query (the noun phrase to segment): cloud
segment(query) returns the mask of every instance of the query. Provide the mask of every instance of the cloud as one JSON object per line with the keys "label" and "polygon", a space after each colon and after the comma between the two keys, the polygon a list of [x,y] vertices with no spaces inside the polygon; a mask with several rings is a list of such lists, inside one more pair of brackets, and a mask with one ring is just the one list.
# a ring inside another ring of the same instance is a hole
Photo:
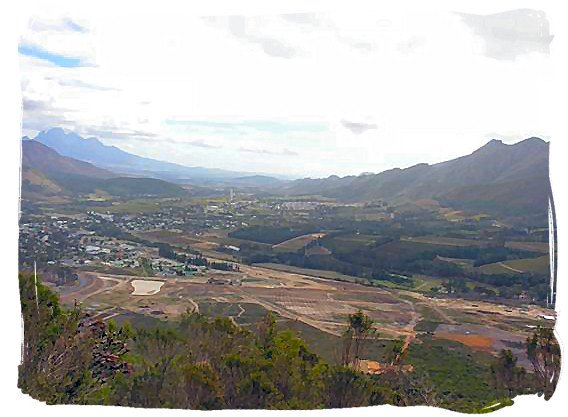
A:
{"label": "cloud", "polygon": [[524,132],[513,132],[511,131],[503,133],[497,133],[493,132],[485,134],[484,137],[488,140],[497,139],[502,140],[506,143],[515,143],[522,140],[533,137],[538,137],[544,140],[549,140],[551,136],[541,131],[539,132],[530,131]]}
{"label": "cloud", "polygon": [[375,39],[369,36],[363,37],[359,33],[358,36],[346,35],[344,30],[330,18],[325,15],[317,13],[295,13],[291,14],[284,14],[280,16],[286,22],[294,24],[302,28],[308,28],[313,31],[316,30],[329,33],[335,40],[348,46],[352,49],[357,49],[363,52],[369,52],[375,50],[377,45]]}
{"label": "cloud", "polygon": [[274,57],[285,58],[291,58],[298,55],[298,51],[291,47],[276,39],[272,38],[253,38],[255,39],[249,37],[249,41],[258,43],[266,54]]}
{"label": "cloud", "polygon": [[318,48],[311,44],[312,40],[318,43],[324,38],[333,44],[342,44],[349,47],[349,49],[367,53],[376,49],[377,45],[375,35],[371,29],[373,24],[364,29],[353,30],[353,26],[349,24],[342,26],[337,24],[327,15],[315,13],[296,13],[273,16],[264,16],[248,17],[244,16],[210,17],[202,18],[206,22],[215,26],[227,29],[230,34],[241,41],[257,45],[263,52],[272,57],[285,58],[305,57],[318,52]]}
{"label": "cloud", "polygon": [[71,110],[55,106],[51,101],[36,100],[28,99],[24,97],[23,102],[23,114],[22,127],[24,131],[29,132],[33,131],[38,132],[52,126],[58,126],[68,128],[73,127],[64,115],[71,114]]}
{"label": "cloud", "polygon": [[353,122],[345,120],[342,120],[341,123],[345,128],[349,130],[353,133],[356,134],[360,134],[365,132],[369,130],[377,129],[379,127],[375,124],[358,122]]}
{"label": "cloud", "polygon": [[[126,139],[150,140],[155,142],[159,135],[153,132],[147,131],[126,129],[113,125],[105,125],[101,126],[88,126],[90,127],[77,126],[74,130],[82,135],[95,136],[101,138]],[[161,137],[160,140],[164,140]]]}
{"label": "cloud", "polygon": [[257,45],[261,48],[263,52],[270,56],[280,58],[291,58],[297,56],[300,52],[295,48],[274,37],[253,33],[258,31],[250,29],[250,18],[243,16],[230,16],[226,18],[207,17],[203,18],[203,21],[217,25],[222,25],[226,24],[230,33],[239,40]]}
{"label": "cloud", "polygon": [[549,22],[544,12],[530,9],[518,9],[490,15],[478,15],[462,13],[458,13],[464,23],[472,30],[474,34],[483,39],[485,47],[485,55],[498,60],[515,60],[518,56],[535,52],[545,54],[550,54],[549,48],[554,36],[550,35]]}
{"label": "cloud", "polygon": [[425,45],[426,41],[425,37],[415,36],[401,42],[397,46],[397,50],[404,54],[408,54],[412,53],[416,51],[421,47]]}
{"label": "cloud", "polygon": [[[67,87],[71,87],[87,89],[102,91],[120,91],[120,89],[113,87],[109,87],[95,84],[86,82],[78,79],[56,79],[57,83],[62,86]],[[48,79],[54,80],[56,78],[45,77]]]}
{"label": "cloud", "polygon": [[252,148],[241,147],[240,146],[239,151],[248,153],[252,153],[264,155],[285,156],[297,156],[300,154],[299,153],[286,148],[279,150],[258,149]]}
{"label": "cloud", "polygon": [[200,139],[196,140],[192,140],[185,142],[181,142],[190,146],[198,147],[208,149],[217,149],[221,148],[221,146],[207,142],[208,141]]}
{"label": "cloud", "polygon": [[236,131],[247,132],[253,130],[263,132],[269,132],[279,134],[294,132],[324,132],[328,130],[327,123],[307,121],[308,122],[289,120],[290,121],[268,120],[222,120],[218,121],[208,120],[195,120],[173,119],[169,119],[165,121],[165,125],[177,126],[181,126],[189,130],[212,130],[238,132]]}
{"label": "cloud", "polygon": [[23,107],[24,112],[32,112],[42,110],[48,110],[52,108],[52,103],[41,100],[37,100],[29,99],[24,97],[22,101]]}
{"label": "cloud", "polygon": [[280,16],[285,21],[302,25],[313,26],[321,26],[323,19],[321,15],[314,13],[292,13],[288,14],[284,14]]}
{"label": "cloud", "polygon": [[148,131],[121,129],[118,127],[113,127],[106,125],[108,126],[94,127],[88,127],[86,128],[78,126],[74,130],[83,135],[94,136],[102,138],[117,140],[129,140],[139,142],[150,143],[154,144],[159,143],[166,143],[178,146],[189,146],[207,149],[217,149],[221,147],[220,145],[214,144],[202,139],[193,139],[187,140],[182,138],[178,139],[163,136],[153,132]]}
{"label": "cloud", "polygon": [[[207,19],[163,10],[158,13],[135,13],[130,10],[95,13],[97,6],[85,3],[73,16],[53,6],[53,16],[65,16],[88,31],[74,30],[59,17],[41,26],[47,15],[41,14],[23,34],[23,45],[33,45],[54,55],[97,63],[91,66],[62,67],[39,57],[19,54],[24,102],[24,134],[33,137],[38,131],[54,126],[75,130],[88,129],[107,143],[150,157],[190,165],[231,168],[242,171],[275,172],[317,176],[355,174],[423,162],[434,163],[465,154],[485,144],[485,132],[547,132],[548,119],[536,116],[554,113],[554,102],[548,99],[555,88],[546,81],[554,68],[545,54],[532,53],[507,64],[474,52],[484,41],[450,9],[425,9],[420,14],[410,11],[371,13],[310,13],[235,18],[217,17]],[[387,147],[376,139],[379,134],[390,139]],[[413,157],[398,157],[411,147]],[[526,103],[538,104],[539,112]]]}
{"label": "cloud", "polygon": [[39,32],[54,31],[69,31],[73,32],[84,33],[88,32],[88,29],[84,26],[69,18],[60,18],[62,19],[50,20],[35,20],[31,22],[29,26],[30,30]]}

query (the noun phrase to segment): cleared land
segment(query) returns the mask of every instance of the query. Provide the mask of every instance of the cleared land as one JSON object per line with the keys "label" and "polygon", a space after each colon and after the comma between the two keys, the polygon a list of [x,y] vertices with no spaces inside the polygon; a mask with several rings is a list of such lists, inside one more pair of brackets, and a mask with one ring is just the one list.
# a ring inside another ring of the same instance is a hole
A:
{"label": "cleared land", "polygon": [[530,362],[527,356],[525,348],[526,338],[521,334],[509,332],[498,328],[489,328],[486,326],[471,324],[458,324],[456,325],[440,324],[434,334],[434,338],[448,340],[458,342],[467,346],[475,350],[480,350],[490,352],[495,352],[504,349],[511,349],[518,359],[520,364],[530,369]]}
{"label": "cleared land", "polygon": [[[79,282],[71,286],[59,288],[63,301],[71,305],[77,299],[90,311],[120,320],[130,317],[144,325],[160,319],[174,318],[189,310],[228,317],[237,323],[247,325],[254,323],[268,311],[275,313],[280,324],[294,328],[306,335],[311,342],[323,349],[322,343],[327,339],[337,341],[344,330],[348,314],[361,309],[375,321],[380,337],[388,339],[403,337],[407,345],[412,343],[418,334],[435,331],[435,338],[462,343],[473,349],[496,354],[500,345],[497,340],[525,340],[535,325],[543,322],[542,315],[554,315],[552,311],[538,307],[513,307],[484,302],[427,297],[417,292],[385,289],[312,276],[297,272],[270,269],[260,266],[241,265],[240,272],[208,271],[205,275],[193,277],[168,277],[159,282],[138,277],[80,272]],[[233,285],[207,283],[211,278],[229,278]],[[139,289],[146,294],[140,297],[131,290],[153,282],[153,287]],[[483,330],[476,333],[470,329],[480,323],[484,323]],[[327,349],[327,355],[332,356],[332,349]],[[494,340],[491,344],[484,337]],[[492,337],[493,331],[500,337]],[[439,325],[458,327],[444,328]]]}
{"label": "cleared land", "polygon": [[157,294],[160,290],[164,283],[163,281],[145,280],[132,280],[131,283],[134,289],[131,295],[152,295]]}
{"label": "cleared land", "polygon": [[368,280],[364,278],[356,277],[339,273],[334,271],[313,269],[297,267],[291,265],[287,265],[274,263],[260,263],[255,265],[255,266],[268,269],[292,273],[296,274],[300,274],[312,277],[323,278],[334,280],[346,281],[351,282],[367,282]]}

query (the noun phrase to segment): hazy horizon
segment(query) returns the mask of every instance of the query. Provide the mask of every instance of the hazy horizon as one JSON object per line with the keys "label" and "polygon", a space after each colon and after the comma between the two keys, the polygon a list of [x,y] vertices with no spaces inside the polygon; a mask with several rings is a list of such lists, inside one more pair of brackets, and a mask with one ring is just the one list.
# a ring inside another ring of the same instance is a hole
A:
{"label": "hazy horizon", "polygon": [[[310,178],[314,179],[321,178],[326,178],[332,176],[336,176],[339,174],[333,173],[323,176],[307,176],[284,174],[269,172],[248,171],[244,170],[239,172],[249,175],[262,175],[271,176],[282,179],[292,180],[306,178]],[[405,166],[394,166],[378,171],[367,171],[363,172],[340,175],[340,177],[349,176],[358,176],[366,174],[377,174],[388,170],[397,168],[404,169],[418,164],[425,163],[424,161],[417,161]],[[482,146],[493,140],[497,140],[507,145],[513,145],[531,138],[526,138],[510,141],[495,137],[487,140]],[[30,135],[24,135],[24,137],[33,140],[42,132],[46,132],[55,128],[61,128],[56,126],[38,131]],[[215,169],[230,170],[226,167],[222,167],[208,166],[206,168]],[[427,163],[430,165],[445,162],[454,158]],[[87,137],[83,137],[83,139],[96,139],[103,143],[98,137],[92,136]],[[67,129],[62,129],[68,134],[77,132]],[[459,157],[467,155],[480,148],[477,148],[465,154],[456,156]],[[202,167],[199,165],[189,165],[179,164],[188,167]],[[165,162],[170,162],[177,163],[174,161],[163,159],[156,159]],[[114,146],[124,151],[127,151],[119,146],[121,145],[109,145]],[[139,156],[145,156],[132,151],[131,154]],[[536,137],[536,138],[544,140],[544,138]]]}

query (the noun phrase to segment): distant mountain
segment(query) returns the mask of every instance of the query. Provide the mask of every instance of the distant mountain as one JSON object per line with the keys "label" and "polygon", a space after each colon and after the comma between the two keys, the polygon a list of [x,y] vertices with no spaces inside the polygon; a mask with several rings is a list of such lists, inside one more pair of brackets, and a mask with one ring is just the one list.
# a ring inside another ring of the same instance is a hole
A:
{"label": "distant mountain", "polygon": [[58,196],[94,193],[98,191],[115,196],[129,197],[144,196],[156,196],[163,197],[182,196],[188,193],[185,189],[162,180],[151,178],[143,178],[121,177],[107,170],[99,168],[90,163],[63,156],[49,147],[35,140],[23,140],[22,145],[22,190],[25,196]]}
{"label": "distant mountain", "polygon": [[280,185],[284,183],[285,181],[269,176],[263,175],[253,175],[249,176],[238,177],[230,180],[228,182],[237,186],[252,187],[272,187]]}
{"label": "distant mountain", "polygon": [[454,207],[462,209],[485,210],[492,213],[509,215],[539,212],[545,213],[548,206],[548,197],[550,193],[550,184],[548,174],[549,143],[537,138],[530,138],[510,146],[498,140],[492,140],[472,154],[448,161],[432,165],[420,164],[404,169],[393,169],[377,174],[342,177],[333,176],[325,179],[305,179],[294,181],[287,185],[285,192],[292,195],[315,194],[347,201],[367,201],[379,199],[394,201],[409,201],[427,198],[436,200]]}
{"label": "distant mountain", "polygon": [[113,146],[105,145],[95,137],[84,138],[73,132],[66,132],[60,128],[52,128],[41,132],[33,139],[50,147],[62,155],[83,161],[89,162],[99,167],[111,170],[118,173],[159,178],[178,182],[182,180],[220,178],[231,178],[243,176],[242,172],[236,172],[198,167],[190,167],[143,157],[132,154]]}

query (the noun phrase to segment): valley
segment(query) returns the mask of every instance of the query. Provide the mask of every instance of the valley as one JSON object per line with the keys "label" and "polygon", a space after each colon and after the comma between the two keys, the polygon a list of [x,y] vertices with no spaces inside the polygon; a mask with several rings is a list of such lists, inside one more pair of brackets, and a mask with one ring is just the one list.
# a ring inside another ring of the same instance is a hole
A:
{"label": "valley", "polygon": [[[206,184],[201,179],[170,182],[160,178],[119,175],[104,167],[62,155],[35,140],[24,142],[19,250],[20,271],[30,273],[36,269],[44,284],[56,293],[65,308],[80,307],[90,320],[138,329],[173,328],[190,313],[228,319],[232,324],[254,332],[270,312],[278,328],[300,336],[314,353],[332,365],[346,364],[342,355],[348,320],[361,313],[371,321],[373,334],[361,360],[361,372],[372,374],[388,368],[390,349],[400,343],[401,367],[420,376],[444,366],[444,357],[451,355],[453,367],[431,377],[440,387],[453,378],[467,378],[471,385],[487,383],[481,380],[504,350],[510,350],[526,373],[534,372],[524,345],[537,328],[553,328],[555,321],[555,288],[552,292],[547,202],[521,188],[514,191],[525,196],[521,209],[483,204],[452,204],[448,196],[479,188],[482,177],[462,174],[478,185],[469,185],[454,179],[439,186],[445,177],[469,169],[480,157],[487,164],[493,159],[487,149],[506,152],[494,142],[468,156],[447,163],[365,176],[313,180],[273,181],[261,176],[216,179]],[[508,185],[507,167],[498,163],[499,178],[486,178],[485,189]],[[526,143],[506,147],[516,159]],[[528,166],[522,165],[531,179],[538,167]],[[452,374],[457,366],[465,366],[463,374]],[[489,390],[479,401],[487,405]],[[541,142],[529,141],[531,150]],[[473,396],[467,383],[463,390]]]}

